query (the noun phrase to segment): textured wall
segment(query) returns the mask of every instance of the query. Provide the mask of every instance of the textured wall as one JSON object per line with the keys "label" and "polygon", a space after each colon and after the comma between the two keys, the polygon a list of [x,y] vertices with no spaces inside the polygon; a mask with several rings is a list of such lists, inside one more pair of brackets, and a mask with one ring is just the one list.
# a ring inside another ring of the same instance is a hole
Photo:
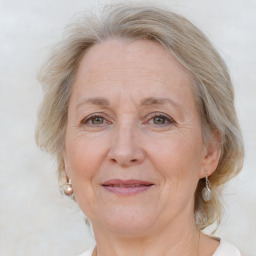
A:
{"label": "textured wall", "polygon": [[[92,8],[96,9],[104,3],[109,1],[80,0],[33,1],[11,0],[0,2],[0,153],[0,255],[12,256],[77,255],[91,245],[93,239],[84,224],[82,215],[77,206],[59,195],[54,162],[49,156],[37,149],[34,142],[34,132],[36,120],[36,111],[42,96],[41,88],[36,79],[36,73],[44,56],[48,52],[50,45],[60,38],[64,27],[76,12]],[[234,243],[248,256],[252,256],[256,249],[256,163],[255,159],[256,151],[256,60],[256,0],[227,0],[223,1],[185,0],[161,1],[186,16],[202,29],[210,38],[227,62],[235,85],[237,109],[245,139],[246,153],[245,165],[242,173],[236,179],[231,182],[225,191],[225,199],[227,207],[225,218],[216,234]]]}

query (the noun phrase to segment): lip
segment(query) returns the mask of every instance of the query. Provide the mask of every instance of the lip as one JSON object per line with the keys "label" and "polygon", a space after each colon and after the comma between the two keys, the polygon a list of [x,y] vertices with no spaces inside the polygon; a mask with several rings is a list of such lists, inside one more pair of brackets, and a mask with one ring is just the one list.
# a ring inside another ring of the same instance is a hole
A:
{"label": "lip", "polygon": [[111,180],[106,181],[100,185],[104,186],[102,187],[105,189],[110,192],[120,195],[134,195],[149,190],[154,184],[150,182],[146,181],[138,180],[127,180],[113,179]]}

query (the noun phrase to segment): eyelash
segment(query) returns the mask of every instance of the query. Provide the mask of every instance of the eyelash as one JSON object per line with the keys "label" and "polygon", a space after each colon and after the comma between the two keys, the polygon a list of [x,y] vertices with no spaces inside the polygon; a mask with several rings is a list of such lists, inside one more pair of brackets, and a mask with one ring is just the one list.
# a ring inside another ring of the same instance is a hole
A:
{"label": "eyelash", "polygon": [[[107,121],[109,123],[111,123],[106,120],[106,118],[101,114],[94,114],[90,115],[86,117],[82,120],[81,120],[80,124],[82,125],[86,125],[87,124],[91,121],[96,118],[102,118],[104,123]],[[89,124],[93,126],[98,126],[102,124],[91,124],[93,123]]]}
{"label": "eyelash", "polygon": [[[81,120],[80,125],[83,125],[81,126],[88,124],[92,126],[100,126],[106,123],[112,123],[108,121],[107,120],[103,114],[94,114],[90,115]],[[175,120],[167,115],[166,115],[162,113],[153,113],[149,114],[150,119],[147,119],[146,123],[155,118],[160,118],[164,119],[165,123],[167,120],[167,125],[166,123],[162,124],[157,124],[153,123],[153,125],[158,126],[164,126],[172,124],[176,124]],[[100,118],[104,120],[103,121],[101,124],[97,124],[89,123],[91,121],[96,118]]]}
{"label": "eyelash", "polygon": [[154,124],[152,125],[160,126],[164,126],[172,124],[176,124],[175,120],[167,115],[166,115],[162,113],[152,113],[149,120],[153,120],[155,118],[161,118],[165,120],[166,122],[167,120],[167,125],[166,123],[164,124]]}

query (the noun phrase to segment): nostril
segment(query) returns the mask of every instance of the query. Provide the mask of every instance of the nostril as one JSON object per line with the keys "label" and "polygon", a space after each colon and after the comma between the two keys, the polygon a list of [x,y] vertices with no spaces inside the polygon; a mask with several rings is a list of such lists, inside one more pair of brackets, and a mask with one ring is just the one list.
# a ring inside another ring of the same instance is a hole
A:
{"label": "nostril", "polygon": [[124,144],[117,144],[110,149],[108,153],[108,159],[114,164],[118,163],[120,165],[125,166],[136,165],[142,162],[145,156],[145,155],[142,149],[137,147],[137,148]]}

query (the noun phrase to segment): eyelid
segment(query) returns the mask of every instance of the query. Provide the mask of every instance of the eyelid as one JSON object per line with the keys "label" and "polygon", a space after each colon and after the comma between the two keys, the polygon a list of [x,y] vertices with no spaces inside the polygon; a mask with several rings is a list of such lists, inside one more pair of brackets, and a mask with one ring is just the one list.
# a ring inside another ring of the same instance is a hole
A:
{"label": "eyelid", "polygon": [[[160,117],[165,118],[168,122],[168,124],[163,124],[162,126],[166,125],[171,124],[177,124],[177,122],[171,117],[167,114],[160,112],[154,112],[150,113],[145,116],[146,120],[145,124],[155,117]],[[108,120],[110,119],[106,116],[106,114],[99,112],[94,113],[90,114],[85,117],[80,121],[80,125],[82,126],[86,124],[92,119],[98,117],[103,118],[105,122],[102,124],[101,124],[97,125],[99,126],[103,125],[105,123],[110,123],[112,122]],[[161,126],[161,125],[154,124],[157,126]],[[92,124],[90,125],[97,126]]]}
{"label": "eyelid", "polygon": [[149,114],[146,116],[150,118],[146,119],[148,120],[147,122],[153,118],[156,117],[161,117],[166,118],[167,121],[169,121],[169,123],[174,124],[178,123],[171,117],[167,114],[160,112],[153,112]]}
{"label": "eyelid", "polygon": [[[93,113],[88,115],[85,117],[80,121],[80,125],[84,125],[90,121],[92,119],[98,117],[102,118],[108,123],[110,123],[110,121],[108,121],[106,115],[102,113],[100,113],[96,112],[98,113]],[[96,126],[98,125],[93,125]]]}

